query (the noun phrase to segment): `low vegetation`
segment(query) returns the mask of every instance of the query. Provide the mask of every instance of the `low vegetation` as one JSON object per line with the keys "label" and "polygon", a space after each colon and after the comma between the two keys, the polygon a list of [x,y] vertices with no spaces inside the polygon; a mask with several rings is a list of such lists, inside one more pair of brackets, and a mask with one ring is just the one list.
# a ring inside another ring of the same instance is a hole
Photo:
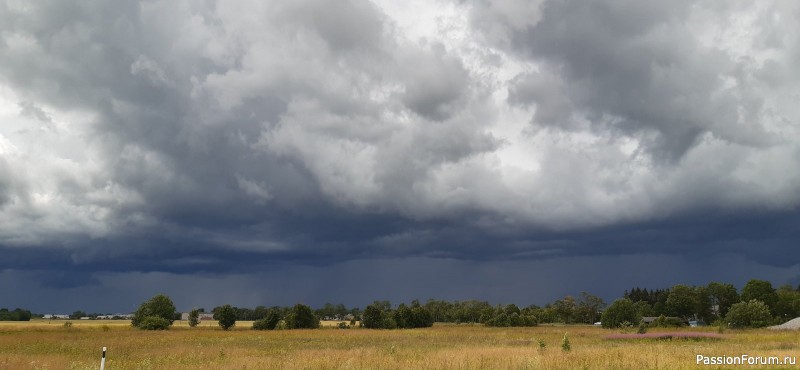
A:
{"label": "low vegetation", "polygon": [[[719,340],[688,336],[658,337],[659,329],[651,328],[648,338],[632,340],[608,340],[607,336],[621,331],[583,325],[543,325],[527,328],[499,328],[468,324],[437,324],[432,327],[412,330],[372,330],[360,329],[340,330],[332,327],[310,330],[255,331],[249,329],[251,321],[239,321],[236,327],[223,331],[214,321],[205,321],[195,329],[185,325],[174,325],[167,331],[153,332],[132,328],[127,321],[76,320],[71,328],[63,328],[60,321],[34,320],[30,322],[0,323],[0,369],[98,369],[101,347],[108,346],[106,370],[161,369],[181,370],[240,369],[488,369],[697,369],[696,355],[738,356],[744,353],[755,356],[800,356],[800,331],[728,330]],[[715,334],[715,328],[670,328],[668,332]],[[102,331],[102,324],[110,327],[108,332]]]}

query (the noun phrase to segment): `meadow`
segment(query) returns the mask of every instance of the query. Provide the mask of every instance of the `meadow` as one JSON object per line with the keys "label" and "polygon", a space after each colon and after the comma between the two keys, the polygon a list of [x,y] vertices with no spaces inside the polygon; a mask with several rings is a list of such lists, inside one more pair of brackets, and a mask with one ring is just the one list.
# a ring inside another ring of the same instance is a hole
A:
{"label": "meadow", "polygon": [[[35,320],[27,323],[0,323],[0,369],[68,369],[73,370],[98,369],[101,347],[108,347],[107,370],[126,369],[657,369],[740,368],[744,366],[700,366],[696,364],[696,355],[717,356],[793,356],[800,357],[800,331],[725,330],[721,339],[658,339],[610,340],[605,337],[622,331],[589,326],[541,326],[530,328],[491,328],[478,325],[436,324],[433,328],[400,330],[334,329],[331,323],[319,330],[303,330],[252,331],[250,322],[238,322],[234,330],[223,331],[207,320],[198,328],[189,328],[186,323],[177,321],[172,329],[158,332],[137,330],[129,326],[129,321],[74,321],[71,327],[64,327],[63,322]],[[679,331],[718,333],[716,328],[685,328]],[[566,332],[571,349],[566,353],[560,345]],[[799,365],[754,367],[797,369]]]}

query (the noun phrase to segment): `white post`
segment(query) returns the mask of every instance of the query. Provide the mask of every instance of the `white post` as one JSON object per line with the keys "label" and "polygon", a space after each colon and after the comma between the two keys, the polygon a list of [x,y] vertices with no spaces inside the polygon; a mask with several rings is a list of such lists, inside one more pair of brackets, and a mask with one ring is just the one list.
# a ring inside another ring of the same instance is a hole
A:
{"label": "white post", "polygon": [[100,370],[104,370],[106,357],[106,352],[107,348],[106,347],[102,347],[102,355],[100,367]]}

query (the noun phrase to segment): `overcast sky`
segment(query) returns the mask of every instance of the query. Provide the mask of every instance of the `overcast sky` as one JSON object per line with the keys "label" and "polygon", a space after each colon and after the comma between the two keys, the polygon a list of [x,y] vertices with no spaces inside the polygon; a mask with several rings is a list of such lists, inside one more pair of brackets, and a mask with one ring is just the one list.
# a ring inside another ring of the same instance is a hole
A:
{"label": "overcast sky", "polygon": [[494,303],[541,304],[586,290],[612,301],[633,285],[654,288],[723,281],[740,286],[750,278],[769,279],[776,285],[800,283],[800,5],[794,1],[697,1],[579,0],[261,1],[0,1],[0,305],[41,311],[130,311],[155,293],[170,294],[180,310],[228,303],[239,306],[340,303],[363,306],[373,300],[486,299]]}

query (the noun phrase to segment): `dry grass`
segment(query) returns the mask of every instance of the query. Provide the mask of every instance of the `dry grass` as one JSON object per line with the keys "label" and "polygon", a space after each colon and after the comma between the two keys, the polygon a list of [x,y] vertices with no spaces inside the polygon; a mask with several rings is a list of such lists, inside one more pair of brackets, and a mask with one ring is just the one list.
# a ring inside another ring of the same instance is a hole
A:
{"label": "dry grass", "polygon": [[[698,354],[713,356],[727,355],[800,356],[800,332],[759,330],[747,331],[727,331],[721,340],[663,340],[619,341],[602,339],[615,331],[583,326],[544,326],[532,328],[490,328],[479,326],[437,325],[433,328],[389,331],[357,329],[342,330],[330,328],[323,329],[261,332],[249,330],[250,322],[240,322],[234,330],[226,332],[218,329],[213,322],[204,322],[200,328],[187,328],[185,321],[167,332],[148,332],[131,329],[127,321],[74,321],[72,328],[63,328],[63,321],[36,321],[29,323],[0,323],[0,369],[98,369],[101,346],[108,346],[107,369],[443,369],[679,369],[696,368],[695,359]],[[562,352],[560,344],[565,332],[569,335],[572,351]],[[543,351],[538,347],[539,338],[548,344]],[[701,329],[683,329],[687,331],[705,331]]]}

